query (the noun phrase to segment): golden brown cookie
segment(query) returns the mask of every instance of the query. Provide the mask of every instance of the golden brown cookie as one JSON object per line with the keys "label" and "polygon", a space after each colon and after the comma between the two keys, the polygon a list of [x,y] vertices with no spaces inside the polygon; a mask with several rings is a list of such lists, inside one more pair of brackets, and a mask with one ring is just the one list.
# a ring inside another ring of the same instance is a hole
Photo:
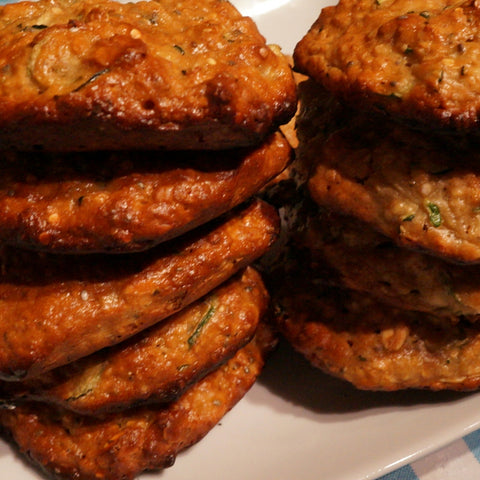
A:
{"label": "golden brown cookie", "polygon": [[453,321],[447,317],[436,317],[423,313],[395,309],[372,299],[368,294],[325,287],[311,283],[304,272],[305,281],[301,283],[298,276],[285,283],[283,291],[277,295],[276,324],[288,341],[315,366],[330,374],[346,380],[361,389],[390,391],[409,388],[439,390],[448,389],[462,391],[477,389],[480,385],[480,324],[467,322],[458,318]]}
{"label": "golden brown cookie", "polygon": [[[318,204],[365,221],[400,245],[418,249],[458,262],[480,262],[480,196],[480,177],[478,167],[478,150],[475,146],[468,148],[455,148],[451,143],[444,143],[437,137],[429,137],[392,122],[377,120],[361,110],[344,109],[337,101],[331,110],[335,128],[326,135],[321,133],[320,125],[328,125],[328,113],[318,121],[319,129],[308,127],[306,134],[298,132],[302,139],[301,160],[311,168],[311,177],[308,184],[311,195]],[[301,121],[300,126],[308,124],[308,117]],[[320,106],[324,100],[319,96]]]}
{"label": "golden brown cookie", "polygon": [[238,149],[219,152],[103,152],[71,154],[1,152],[0,181],[0,240],[5,243],[43,250],[70,253],[113,252],[117,253],[141,250],[177,236],[229,210],[247,199],[283,170],[291,158],[291,149],[283,136],[276,132],[260,146],[249,149]]}
{"label": "golden brown cookie", "polygon": [[17,403],[32,399],[59,405],[82,414],[97,415],[145,403],[169,402],[175,399],[187,388],[232,356],[252,338],[260,320],[265,313],[269,298],[259,274],[250,266],[243,272],[176,314],[125,342],[109,349],[104,349],[90,356],[25,382],[4,382],[0,389],[6,402]]}
{"label": "golden brown cookie", "polygon": [[222,0],[188,0],[181,3],[174,0],[123,3],[107,0],[42,0],[38,2],[22,2],[0,7],[0,35],[3,40],[0,50],[0,149],[71,151],[75,150],[176,149],[221,149],[255,144],[290,118],[295,113],[296,99],[295,86],[288,62],[277,48],[269,48],[251,18],[242,17],[230,3]]}
{"label": "golden brown cookie", "polygon": [[278,236],[278,217],[275,209],[259,200],[238,212],[232,212],[229,217],[163,246],[143,253],[118,256],[69,256],[40,254],[33,252],[5,249],[2,258],[2,275],[0,279],[0,376],[11,380],[34,376],[92,353],[104,347],[116,344],[182,309],[186,305],[204,295],[264,253]]}
{"label": "golden brown cookie", "polygon": [[409,120],[415,124],[430,128],[446,127],[461,130],[472,130],[477,128],[480,109],[479,90],[480,15],[475,1],[429,0],[340,0],[338,4],[324,9],[309,31],[296,47],[294,57],[296,68],[321,83],[328,89],[357,107],[386,112],[396,117]]}
{"label": "golden brown cookie", "polygon": [[296,236],[296,247],[304,249],[304,255],[308,257],[309,267],[317,272],[318,278],[330,283],[367,293],[381,301],[406,310],[417,310],[441,316],[465,316],[471,321],[476,321],[480,313],[480,267],[476,265],[469,266],[454,264],[410,249],[400,248],[386,237],[376,232],[368,225],[352,217],[343,216],[320,209],[311,212],[301,236]]}
{"label": "golden brown cookie", "polygon": [[274,337],[266,327],[262,327],[253,341],[242,349],[227,363],[200,381],[174,402],[165,406],[149,406],[109,415],[99,419],[73,414],[59,408],[38,403],[27,404],[14,409],[0,411],[0,424],[8,431],[23,453],[42,468],[57,478],[67,479],[90,480],[102,478],[130,480],[142,471],[171,466],[177,453],[199,440],[211,430],[219,421],[244,395],[252,385],[263,367],[265,356],[274,344]]}

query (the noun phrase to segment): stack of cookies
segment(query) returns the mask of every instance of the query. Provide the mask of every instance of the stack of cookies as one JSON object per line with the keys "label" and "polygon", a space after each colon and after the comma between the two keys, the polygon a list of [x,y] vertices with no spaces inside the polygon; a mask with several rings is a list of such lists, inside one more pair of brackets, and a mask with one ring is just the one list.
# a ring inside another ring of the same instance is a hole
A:
{"label": "stack of cookies", "polygon": [[0,187],[0,330],[1,426],[31,460],[59,479],[128,479],[142,471],[172,465],[176,454],[204,436],[254,383],[276,338],[263,321],[269,296],[252,263],[270,249],[280,230],[276,209],[253,197],[287,167],[292,150],[277,128],[291,118],[296,109],[296,89],[289,66],[278,49],[268,47],[251,20],[243,17],[224,0],[165,0],[127,4],[112,1],[42,0],[9,5],[0,8],[0,144],[2,161]]}
{"label": "stack of cookies", "polygon": [[298,158],[306,175],[306,199],[295,235],[297,259],[290,275],[300,278],[295,268],[306,272],[304,282],[293,292],[288,281],[278,304],[278,324],[285,335],[314,365],[363,389],[386,390],[413,388],[468,390],[480,387],[480,179],[478,143],[478,121],[480,114],[478,71],[480,46],[478,32],[480,13],[474,2],[384,0],[341,0],[337,6],[326,8],[295,49],[295,68],[310,77],[302,86],[300,96],[302,108],[297,124],[300,145]]}

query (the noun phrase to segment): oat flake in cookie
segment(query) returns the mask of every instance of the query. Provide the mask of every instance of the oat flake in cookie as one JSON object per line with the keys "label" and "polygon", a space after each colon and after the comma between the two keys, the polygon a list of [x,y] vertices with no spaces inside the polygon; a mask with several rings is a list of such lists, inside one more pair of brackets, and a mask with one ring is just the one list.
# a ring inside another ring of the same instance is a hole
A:
{"label": "oat flake in cookie", "polygon": [[85,417],[51,406],[33,403],[20,406],[12,410],[0,410],[0,423],[18,445],[21,452],[56,478],[84,480],[108,479],[113,480],[130,480],[143,471],[171,466],[177,454],[205,436],[244,395],[254,383],[263,368],[265,358],[276,342],[274,335],[265,324],[260,324],[254,339],[242,349],[228,362],[197,383],[177,400],[167,405],[155,405],[128,410],[100,418]]}
{"label": "oat flake in cookie", "polygon": [[37,2],[21,2],[0,7],[0,148],[26,150],[38,149],[62,151],[120,149],[219,149],[255,144],[287,120],[295,113],[295,86],[288,62],[277,48],[269,48],[251,18],[242,17],[229,2],[222,0],[165,0],[124,4],[107,0],[41,0]]}
{"label": "oat flake in cookie", "polygon": [[269,298],[259,274],[250,266],[245,270],[205,296],[174,315],[115,347],[100,350],[94,354],[24,382],[0,382],[0,395],[7,403],[24,402],[28,399],[59,405],[68,410],[87,415],[99,415],[147,403],[166,403],[176,399],[190,386],[230,358],[252,338],[267,308]]}
{"label": "oat flake in cookie", "polygon": [[[427,253],[452,261],[464,263],[480,263],[480,172],[478,168],[478,149],[473,146],[458,148],[438,137],[428,136],[392,121],[380,120],[361,110],[343,108],[340,103],[320,89],[321,95],[311,100],[310,108],[300,115],[299,135],[302,139],[301,160],[312,169],[308,183],[310,195],[320,205],[364,221],[399,245],[419,249]],[[321,119],[315,115],[323,106],[328,108]],[[324,129],[333,129],[330,135],[324,135]]]}
{"label": "oat flake in cookie", "polygon": [[201,297],[265,253],[278,235],[278,217],[274,208],[259,200],[239,212],[234,212],[228,217],[182,238],[182,243],[174,241],[163,248],[126,256],[103,256],[89,257],[39,254],[35,252],[6,249],[3,253],[0,283],[1,312],[0,333],[0,378],[11,380],[32,377],[122,341],[179,311],[187,305]]}
{"label": "oat flake in cookie", "polygon": [[325,8],[308,33],[296,47],[295,56],[295,67],[300,71],[309,75],[333,92],[358,105],[362,104],[370,109],[383,110],[419,125],[469,130],[476,128],[480,109],[479,55],[480,47],[480,12],[474,0],[459,2],[452,0],[341,0],[338,5]]}
{"label": "oat flake in cookie", "polygon": [[34,152],[0,152],[0,242],[22,247],[62,253],[125,253],[143,250],[178,236],[218,216],[245,201],[285,168],[291,157],[291,149],[283,136],[278,132],[268,137],[260,146],[220,151],[146,152],[141,151],[60,153]]}
{"label": "oat flake in cookie", "polygon": [[422,389],[467,391],[478,388],[480,384],[480,365],[479,359],[480,339],[480,324],[463,321],[453,322],[447,317],[437,317],[423,313],[392,308],[371,298],[368,294],[330,288],[311,282],[312,278],[303,272],[303,284],[286,283],[277,296],[276,322],[280,331],[297,351],[303,355],[316,367],[334,376],[344,379],[360,389],[391,391],[410,388]]}

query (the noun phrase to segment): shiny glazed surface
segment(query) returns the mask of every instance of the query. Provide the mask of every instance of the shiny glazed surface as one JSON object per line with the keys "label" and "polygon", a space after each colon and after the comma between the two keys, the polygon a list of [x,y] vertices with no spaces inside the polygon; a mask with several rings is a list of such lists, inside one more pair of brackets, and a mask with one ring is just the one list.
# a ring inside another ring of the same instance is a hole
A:
{"label": "shiny glazed surface", "polygon": [[[279,51],[268,47],[251,19],[242,17],[230,3],[222,0],[168,0],[122,4],[114,1],[41,0],[37,2],[12,4],[0,7],[0,35],[3,41],[0,47],[0,147],[24,150],[42,149],[61,151],[82,150],[133,149],[220,149],[256,143],[293,115],[295,107],[295,86],[288,64]],[[24,135],[25,127],[30,129],[29,136]]]}
{"label": "shiny glazed surface", "polygon": [[78,361],[24,382],[4,382],[0,387],[0,397],[13,403],[30,399],[60,405],[66,409],[89,415],[97,415],[146,403],[168,402],[177,398],[187,388],[232,356],[252,338],[260,320],[265,313],[269,298],[260,276],[253,268],[248,268],[201,299],[186,307],[176,314],[115,347],[101,351]]}

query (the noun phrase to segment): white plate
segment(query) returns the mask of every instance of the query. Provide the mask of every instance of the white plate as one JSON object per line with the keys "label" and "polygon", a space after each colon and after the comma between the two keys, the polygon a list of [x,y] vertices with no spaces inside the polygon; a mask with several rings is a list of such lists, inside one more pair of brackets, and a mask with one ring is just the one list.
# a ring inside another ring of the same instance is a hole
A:
{"label": "white plate", "polygon": [[[273,356],[260,380],[246,396],[205,439],[178,457],[175,466],[162,472],[141,475],[141,480],[363,480],[375,478],[436,449],[480,427],[480,413],[478,407],[478,394],[465,395],[449,393],[403,392],[396,394],[360,392],[311,368],[287,346],[283,344]],[[285,53],[290,53],[326,3],[319,0],[233,0],[243,13],[254,15],[260,29],[270,43],[280,44]],[[38,480],[44,477],[32,469],[6,444],[0,442],[0,469],[2,478],[17,480]]]}
{"label": "white plate", "polygon": [[[241,402],[199,443],[179,456],[174,466],[162,472],[144,474],[138,480],[362,480],[373,479],[444,445],[479,427],[478,394],[465,395],[444,392],[438,393],[421,392],[379,393],[357,391],[340,381],[326,376],[312,368],[286,345],[282,344],[272,357],[259,381]],[[0,466],[1,478],[16,480],[41,480],[45,478],[31,468],[6,444],[0,443]]]}

